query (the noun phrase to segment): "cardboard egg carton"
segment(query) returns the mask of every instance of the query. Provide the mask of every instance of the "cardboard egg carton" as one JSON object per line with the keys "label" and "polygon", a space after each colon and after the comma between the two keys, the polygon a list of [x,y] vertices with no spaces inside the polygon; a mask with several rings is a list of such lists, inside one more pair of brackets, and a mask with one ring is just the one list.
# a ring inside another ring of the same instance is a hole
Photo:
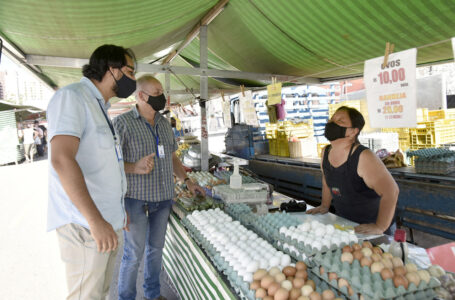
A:
{"label": "cardboard egg carton", "polygon": [[[367,266],[361,267],[360,262],[354,259],[352,263],[345,262],[341,262],[341,248],[333,252],[328,252],[324,254],[320,253],[313,257],[314,262],[324,268],[325,272],[321,275],[318,268],[313,268],[313,272],[334,287],[338,289],[345,295],[349,297],[349,299],[356,300],[360,299],[360,294],[365,300],[372,299],[404,299],[408,300],[429,299],[433,299],[435,295],[435,288],[439,287],[440,283],[436,278],[432,277],[428,283],[422,280],[417,287],[414,283],[409,283],[407,290],[402,286],[395,287],[391,279],[382,280],[380,273],[372,273],[370,267]],[[347,280],[355,293],[350,296],[346,287],[339,288],[337,279],[329,282],[328,272],[336,273],[338,278],[343,278]]]}

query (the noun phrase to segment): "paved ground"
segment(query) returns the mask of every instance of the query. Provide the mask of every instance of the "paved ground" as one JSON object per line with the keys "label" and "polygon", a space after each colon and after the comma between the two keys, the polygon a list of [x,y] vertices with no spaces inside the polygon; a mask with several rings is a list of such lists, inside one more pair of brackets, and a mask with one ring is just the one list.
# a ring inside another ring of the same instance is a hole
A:
{"label": "paved ground", "polygon": [[[1,201],[0,218],[0,299],[10,300],[23,299],[46,300],[64,300],[66,288],[64,273],[64,267],[60,260],[57,241],[55,232],[46,233],[47,185],[47,160],[33,162],[35,163],[0,167],[0,197]],[[430,247],[448,242],[448,240],[415,231],[416,242],[422,247]],[[162,277],[163,286],[162,294],[170,300],[178,299],[172,289],[166,284],[167,278],[164,273]],[[119,256],[109,299],[117,299],[117,280],[120,255]],[[138,290],[140,296],[142,292],[142,281],[138,279]],[[143,271],[141,266],[139,278],[143,278]]]}
{"label": "paved ground", "polygon": [[[30,299],[39,300],[61,300],[65,298],[66,288],[64,266],[60,259],[57,240],[55,232],[46,233],[47,199],[47,160],[41,160],[33,163],[7,166],[0,167],[0,197],[1,201],[0,218],[0,299],[5,300]],[[165,273],[162,277],[162,294],[170,300],[174,300],[178,297],[167,284]],[[120,255],[119,255],[114,276],[114,281],[111,286],[110,299],[117,299],[117,280]],[[142,280],[138,280],[138,295],[142,293]],[[143,278],[142,265],[139,278]],[[139,295],[137,299],[142,299]]]}

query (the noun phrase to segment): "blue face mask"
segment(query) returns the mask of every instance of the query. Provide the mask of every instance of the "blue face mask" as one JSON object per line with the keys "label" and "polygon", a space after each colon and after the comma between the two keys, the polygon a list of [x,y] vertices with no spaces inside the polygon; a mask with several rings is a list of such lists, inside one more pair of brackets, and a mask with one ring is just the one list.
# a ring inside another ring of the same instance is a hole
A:
{"label": "blue face mask", "polygon": [[128,77],[120,70],[120,72],[122,72],[123,76],[118,80],[117,81],[111,71],[111,73],[115,81],[117,86],[115,90],[116,94],[118,98],[128,98],[136,89],[136,81]]}

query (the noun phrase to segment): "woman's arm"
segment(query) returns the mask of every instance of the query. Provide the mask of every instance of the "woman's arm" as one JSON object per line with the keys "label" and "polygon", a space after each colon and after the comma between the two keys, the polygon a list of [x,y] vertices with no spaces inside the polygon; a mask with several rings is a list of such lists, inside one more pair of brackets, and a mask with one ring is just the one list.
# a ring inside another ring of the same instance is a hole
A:
{"label": "woman's arm", "polygon": [[375,224],[361,224],[355,228],[357,233],[368,234],[382,234],[390,225],[394,216],[399,193],[399,189],[397,184],[383,163],[374,153],[369,150],[366,150],[361,153],[359,160],[358,171],[359,176],[362,177],[367,186],[372,189],[381,197],[377,220]]}

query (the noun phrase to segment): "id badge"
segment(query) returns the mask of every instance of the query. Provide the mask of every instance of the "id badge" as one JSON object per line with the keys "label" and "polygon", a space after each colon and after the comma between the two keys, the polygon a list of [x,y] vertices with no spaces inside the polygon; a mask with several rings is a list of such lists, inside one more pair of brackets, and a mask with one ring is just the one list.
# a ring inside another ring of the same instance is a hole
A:
{"label": "id badge", "polygon": [[119,144],[116,144],[115,149],[118,160],[118,161],[122,161],[123,159],[122,152]]}
{"label": "id badge", "polygon": [[161,158],[165,158],[164,146],[162,145],[158,145],[158,149],[159,157]]}

